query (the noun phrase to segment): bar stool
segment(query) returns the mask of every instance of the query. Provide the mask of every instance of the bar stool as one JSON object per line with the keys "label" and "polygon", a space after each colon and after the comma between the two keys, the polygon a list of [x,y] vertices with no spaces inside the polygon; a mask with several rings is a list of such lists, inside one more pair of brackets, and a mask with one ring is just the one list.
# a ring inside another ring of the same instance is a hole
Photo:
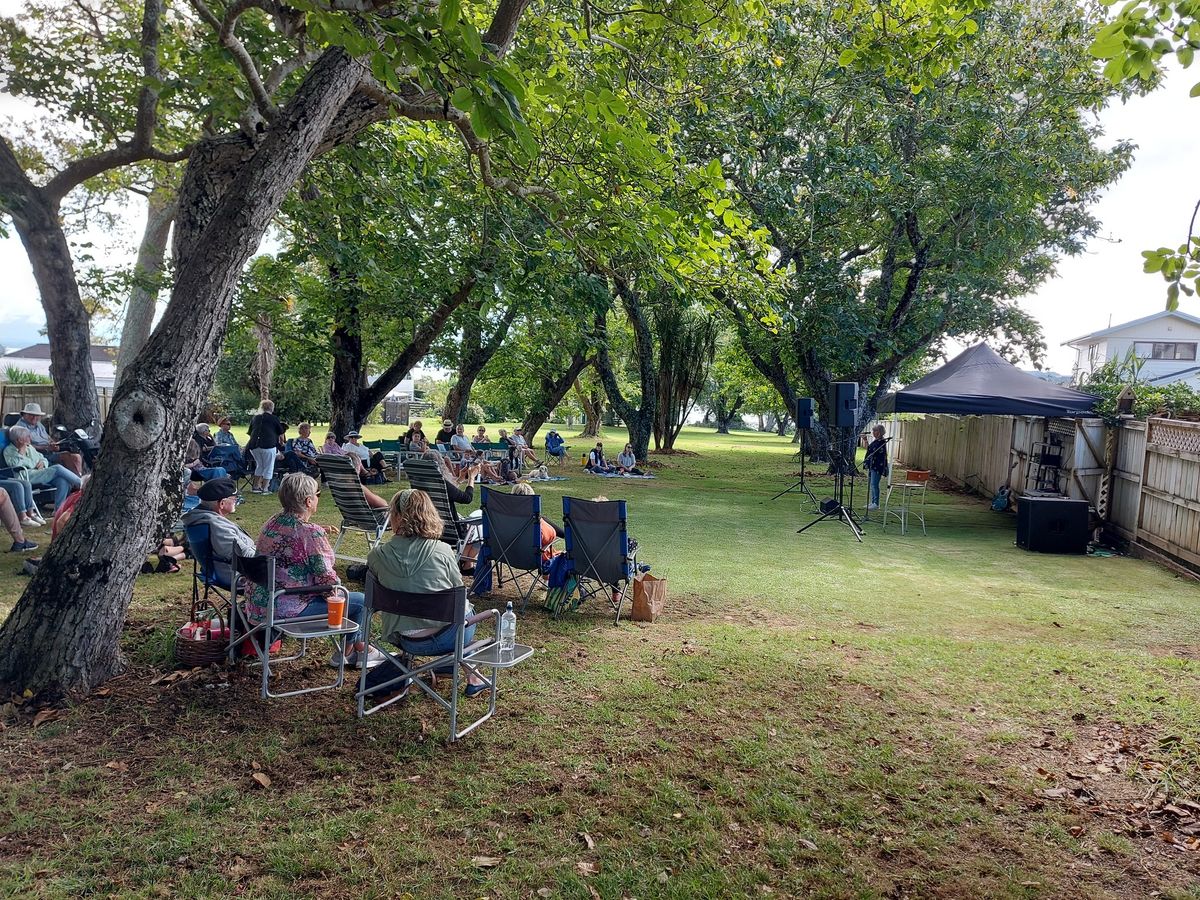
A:
{"label": "bar stool", "polygon": [[[927,488],[931,473],[926,470],[900,470],[893,468],[889,475],[888,487],[883,510],[883,527],[885,531],[890,517],[896,518],[900,524],[900,534],[905,534],[910,516],[920,521],[923,534],[927,534],[925,518],[925,504]],[[898,494],[893,501],[893,493]]]}

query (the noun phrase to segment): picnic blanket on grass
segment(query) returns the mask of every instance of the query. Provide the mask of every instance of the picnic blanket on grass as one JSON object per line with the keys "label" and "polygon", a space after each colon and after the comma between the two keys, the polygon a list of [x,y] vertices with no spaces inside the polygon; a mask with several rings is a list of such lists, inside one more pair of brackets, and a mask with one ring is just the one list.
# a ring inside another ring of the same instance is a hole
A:
{"label": "picnic blanket on grass", "polygon": [[592,471],[589,473],[599,477],[612,478],[637,479],[652,479],[657,477],[651,474],[636,475],[627,473],[619,473],[615,472],[607,473]]}

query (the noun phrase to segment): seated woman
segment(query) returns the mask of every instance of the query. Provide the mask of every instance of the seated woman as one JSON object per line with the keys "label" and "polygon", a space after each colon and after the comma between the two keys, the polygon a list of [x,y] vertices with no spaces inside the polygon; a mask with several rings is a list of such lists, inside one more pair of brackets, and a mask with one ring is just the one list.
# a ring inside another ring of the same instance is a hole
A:
{"label": "seated woman", "polygon": [[608,463],[604,456],[603,446],[602,442],[597,442],[594,448],[589,454],[586,466],[588,471],[599,474],[609,474],[616,471],[616,467]]}
{"label": "seated woman", "polygon": [[48,465],[46,458],[32,446],[30,432],[22,426],[17,425],[9,429],[10,444],[4,449],[3,456],[6,465],[21,470],[19,475],[31,484],[52,484],[56,492],[55,508],[60,507],[70,492],[79,488],[81,481],[81,477],[59,464]]}
{"label": "seated woman", "polygon": [[[541,516],[540,521],[540,537],[542,552],[542,561],[547,564],[559,552],[552,548],[556,539],[565,538],[565,532],[562,527]],[[535,492],[531,485],[524,483],[519,483],[512,487],[511,493],[515,495],[536,496]]]}
{"label": "seated woman", "polygon": [[634,452],[631,443],[626,443],[622,452],[618,455],[617,464],[617,470],[621,473],[626,473],[634,475],[642,475],[645,473],[636,466],[637,460]]}
{"label": "seated woman", "polygon": [[[315,479],[302,473],[291,473],[283,477],[278,494],[282,509],[265,522],[255,543],[258,554],[276,558],[276,585],[278,589],[338,584],[333,551],[327,538],[328,529],[310,521],[319,504],[319,486]],[[336,667],[343,661],[350,666],[358,665],[358,654],[366,649],[363,614],[364,595],[360,592],[350,592],[345,615],[361,627],[354,639],[354,653],[346,657],[344,649],[335,650],[329,665]],[[276,600],[276,616],[283,618],[323,615],[327,612],[326,599],[283,594]],[[253,618],[264,618],[269,597],[265,586],[255,585],[247,601],[247,610]],[[377,651],[371,651],[367,666],[380,664],[384,657]]]}
{"label": "seated woman", "polygon": [[484,425],[479,425],[472,439],[472,443],[477,444],[487,444],[491,442],[486,429]]}
{"label": "seated woman", "polygon": [[[427,493],[405,488],[392,497],[389,522],[394,537],[368,552],[367,563],[381,585],[392,590],[416,593],[429,593],[459,587],[463,584],[454,550],[440,540],[444,524]],[[382,614],[382,637],[411,656],[437,656],[454,651],[456,635],[449,623],[407,616]],[[396,677],[398,673],[393,665],[381,666],[367,676],[367,691]],[[491,687],[473,670],[468,668],[468,684],[464,692],[469,698],[487,692]],[[464,645],[474,640],[474,624],[466,626]],[[468,600],[465,613],[469,617],[474,613]]]}
{"label": "seated woman", "polygon": [[16,510],[7,492],[0,490],[0,522],[14,540],[9,552],[20,553],[30,552],[37,549],[38,545],[26,539]]}
{"label": "seated woman", "polygon": [[311,424],[303,421],[298,427],[298,437],[291,442],[291,449],[285,454],[289,471],[299,471],[313,476],[317,473],[316,459],[318,451],[311,437]]}
{"label": "seated woman", "polygon": [[24,527],[42,527],[46,525],[46,521],[41,515],[34,501],[31,484],[23,478],[0,479],[0,488],[10,499],[18,515],[20,524]]}

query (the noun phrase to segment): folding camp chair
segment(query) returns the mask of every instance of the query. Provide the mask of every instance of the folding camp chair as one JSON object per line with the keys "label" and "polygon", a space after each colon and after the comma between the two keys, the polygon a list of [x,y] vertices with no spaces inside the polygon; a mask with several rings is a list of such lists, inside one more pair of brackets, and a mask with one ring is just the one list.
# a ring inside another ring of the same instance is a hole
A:
{"label": "folding camp chair", "polygon": [[443,522],[444,528],[441,540],[449,545],[455,550],[457,557],[461,558],[464,550],[467,525],[459,519],[456,507],[449,497],[445,481],[436,463],[432,459],[416,458],[405,462],[405,470],[412,488],[421,490],[429,495]]}
{"label": "folding camp chair", "polygon": [[186,525],[185,533],[193,561],[192,598],[195,606],[200,600],[209,601],[211,594],[215,594],[224,604],[229,605],[231,601],[228,592],[231,587],[229,580],[220,574],[214,565],[218,558],[213,551],[211,541],[211,529],[207,523]]}
{"label": "folding camp chair", "polygon": [[[50,483],[30,484],[35,504],[40,508],[53,503],[56,495],[56,488]],[[0,479],[7,479],[24,478],[21,469],[0,466]],[[3,451],[9,442],[6,429],[0,429],[0,458],[2,458]]]}
{"label": "folding camp chair", "polygon": [[318,454],[317,461],[320,472],[331,492],[342,519],[337,540],[333,547],[335,558],[351,562],[365,563],[365,558],[338,554],[339,549],[347,533],[351,531],[361,531],[365,536],[369,549],[373,549],[381,541],[387,525],[387,509],[373,509],[367,504],[359,477],[352,462],[348,457],[331,454]]}
{"label": "folding camp chair", "polygon": [[[483,543],[488,547],[497,585],[502,584],[503,573],[506,568],[510,578],[518,587],[522,600],[521,611],[524,611],[533,592],[538,586],[548,587],[544,571],[541,542],[541,498],[537,496],[510,494],[485,488],[481,488],[481,500]],[[533,576],[527,588],[521,590],[519,576],[525,574]]]}
{"label": "folding camp chair", "polygon": [[[498,642],[500,612],[492,609],[466,617],[466,588],[462,586],[430,594],[416,594],[391,590],[379,584],[373,573],[367,572],[364,629],[370,634],[371,617],[378,611],[444,622],[455,632],[455,650],[417,665],[401,641],[402,656],[394,654],[385,646],[376,646],[387,657],[381,666],[395,666],[396,677],[375,687],[372,693],[379,694],[399,690],[406,684],[415,684],[448,712],[450,719],[450,743],[460,739],[494,715],[498,690],[498,674],[500,669],[513,667],[530,656],[534,650],[527,646],[517,644],[513,651],[501,653]],[[491,677],[485,679],[491,687],[488,709],[484,714],[462,729],[458,728],[458,709],[462,671],[464,666],[484,677],[480,669],[490,669]],[[366,656],[364,652],[356,698],[359,718],[379,711],[400,699],[402,694],[367,707]],[[450,669],[450,697],[444,697],[420,676],[443,671]],[[488,620],[493,620],[494,633],[491,637],[464,643],[467,626]]]}
{"label": "folding camp chair", "polygon": [[[357,633],[358,624],[344,616],[339,626],[329,626],[327,614],[276,619],[276,604],[280,596],[329,597],[339,593],[348,603],[348,590],[340,584],[280,589],[276,584],[276,560],[271,556],[235,557],[233,564],[233,585],[231,595],[229,661],[234,662],[239,646],[248,643],[262,668],[261,695],[263,699],[285,697],[338,688],[345,682],[345,652],[340,652],[336,679],[331,683],[279,692],[271,692],[270,680],[273,665],[302,658],[306,653],[307,641],[326,637],[341,651],[347,636]],[[266,589],[268,599],[265,618],[257,623],[253,621],[238,598],[249,593],[243,587],[248,584],[259,585]],[[280,636],[301,641],[300,652],[290,656],[271,657],[270,646]]]}
{"label": "folding camp chair", "polygon": [[615,622],[619,623],[622,605],[636,570],[636,554],[627,535],[627,510],[625,501],[594,501],[563,497],[566,554],[577,580],[581,601],[602,591],[615,613]]}

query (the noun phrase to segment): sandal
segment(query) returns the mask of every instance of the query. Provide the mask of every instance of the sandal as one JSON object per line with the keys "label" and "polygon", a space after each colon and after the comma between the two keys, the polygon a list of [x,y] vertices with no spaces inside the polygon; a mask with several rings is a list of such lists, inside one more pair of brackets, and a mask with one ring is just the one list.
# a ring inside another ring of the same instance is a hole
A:
{"label": "sandal", "polygon": [[464,692],[464,696],[467,698],[472,698],[484,693],[491,691],[492,687],[491,685],[485,682],[477,685],[468,684]]}

